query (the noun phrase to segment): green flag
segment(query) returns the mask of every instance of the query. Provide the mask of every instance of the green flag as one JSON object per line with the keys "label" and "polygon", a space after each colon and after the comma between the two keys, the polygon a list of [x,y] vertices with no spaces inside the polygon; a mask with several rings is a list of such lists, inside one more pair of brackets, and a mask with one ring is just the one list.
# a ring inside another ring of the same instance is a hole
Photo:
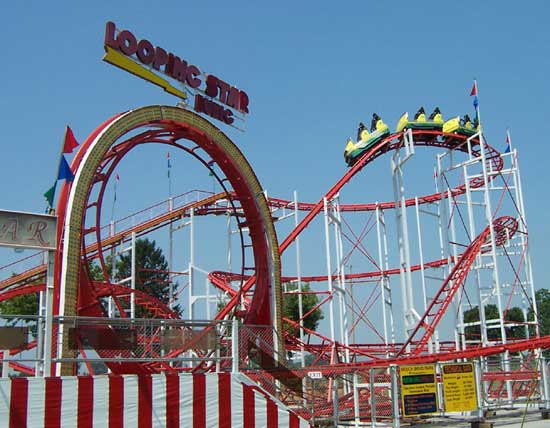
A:
{"label": "green flag", "polygon": [[49,206],[49,207],[53,207],[53,202],[55,194],[56,189],[57,181],[56,181],[53,186],[44,193],[44,196],[48,202]]}

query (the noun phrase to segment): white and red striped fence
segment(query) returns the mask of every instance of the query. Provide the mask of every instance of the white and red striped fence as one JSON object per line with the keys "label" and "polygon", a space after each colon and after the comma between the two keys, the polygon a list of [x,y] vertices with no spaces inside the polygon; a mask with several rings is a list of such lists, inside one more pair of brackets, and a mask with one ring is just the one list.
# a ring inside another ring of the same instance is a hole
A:
{"label": "white and red striped fence", "polygon": [[308,423],[254,385],[244,375],[227,373],[207,374],[156,375],[146,376],[129,375],[75,376],[68,377],[0,379],[0,427],[13,428],[93,428],[97,427],[120,428],[177,428],[181,427],[198,428],[214,427],[231,428],[278,428],[283,427],[298,428],[309,427]]}

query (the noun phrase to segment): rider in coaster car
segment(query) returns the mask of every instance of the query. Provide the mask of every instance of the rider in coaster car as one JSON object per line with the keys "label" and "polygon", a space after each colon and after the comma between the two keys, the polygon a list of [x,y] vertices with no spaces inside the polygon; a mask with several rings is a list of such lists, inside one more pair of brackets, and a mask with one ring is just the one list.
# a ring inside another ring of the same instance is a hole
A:
{"label": "rider in coaster car", "polygon": [[461,118],[460,122],[460,126],[461,126],[467,129],[473,130],[474,128],[474,127],[470,118],[468,114],[466,114]]}
{"label": "rider in coaster car", "polygon": [[381,121],[381,118],[375,113],[374,112],[372,117],[370,131],[373,132],[377,129],[377,124],[380,119]]}
{"label": "rider in coaster car", "polygon": [[363,131],[367,130],[367,129],[366,125],[362,122],[360,122],[358,127],[357,134],[357,142],[358,142],[362,139],[362,135]]}
{"label": "rider in coaster car", "polygon": [[438,123],[443,123],[444,121],[440,110],[439,107],[435,107],[434,111],[430,114],[429,119],[431,121]]}
{"label": "rider in coaster car", "polygon": [[381,133],[387,131],[388,127],[379,116],[375,113],[373,113],[373,115],[371,123],[371,132],[373,132],[377,131]]}
{"label": "rider in coaster car", "polygon": [[425,122],[426,120],[426,116],[425,111],[423,107],[420,107],[414,117],[414,120],[418,122]]}

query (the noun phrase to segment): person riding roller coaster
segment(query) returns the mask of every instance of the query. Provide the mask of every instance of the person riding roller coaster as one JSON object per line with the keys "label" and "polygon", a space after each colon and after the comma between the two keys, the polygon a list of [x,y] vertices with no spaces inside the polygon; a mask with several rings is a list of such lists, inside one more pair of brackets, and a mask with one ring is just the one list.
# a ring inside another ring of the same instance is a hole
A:
{"label": "person riding roller coaster", "polygon": [[369,133],[363,122],[359,122],[357,142],[355,144],[351,138],[348,139],[344,154],[345,160],[348,166],[352,166],[362,153],[363,153],[390,133],[388,127],[376,113],[373,113],[371,124],[371,132]]}
{"label": "person riding roller coaster", "polygon": [[461,118],[458,116],[449,120],[444,124],[442,129],[444,133],[458,133],[463,134],[469,136],[473,135],[479,131],[479,122],[477,117],[472,121],[467,113]]}
{"label": "person riding roller coaster", "polygon": [[444,122],[441,112],[438,106],[434,110],[426,120],[426,114],[424,108],[420,107],[416,113],[413,121],[409,121],[407,112],[404,113],[399,120],[397,125],[396,132],[400,132],[408,128],[412,129],[433,130],[441,130]]}
{"label": "person riding roller coaster", "polygon": [[364,130],[368,130],[367,129],[366,125],[362,122],[360,122],[358,127],[357,136],[357,140],[358,142],[361,138],[361,135]]}

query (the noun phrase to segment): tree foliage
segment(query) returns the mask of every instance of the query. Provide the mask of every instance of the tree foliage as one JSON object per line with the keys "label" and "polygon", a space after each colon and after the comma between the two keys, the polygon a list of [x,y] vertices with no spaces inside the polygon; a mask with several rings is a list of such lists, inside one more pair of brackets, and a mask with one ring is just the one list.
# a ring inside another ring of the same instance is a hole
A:
{"label": "tree foliage", "polygon": [[[136,289],[152,296],[164,303],[169,305],[169,297],[170,281],[168,269],[168,264],[161,249],[157,247],[155,241],[146,238],[136,240],[135,252],[136,270]],[[132,273],[132,253],[124,253],[117,259],[116,264],[117,277],[120,280],[130,277]],[[136,317],[142,317],[146,318],[151,316],[147,310],[141,307],[136,307]],[[174,310],[180,314],[180,309],[177,305]],[[178,285],[174,284],[174,291]]]}
{"label": "tree foliage", "polygon": [[[304,318],[303,323],[304,327],[311,330],[316,330],[320,320],[324,319],[324,316],[321,309],[316,307],[319,303],[319,297],[315,294],[306,294],[311,292],[309,284],[305,283],[302,287],[302,295],[302,311],[303,315],[309,314]],[[294,321],[298,322],[299,318],[299,294],[295,293],[289,293],[287,292],[297,291],[298,287],[296,284],[288,284],[286,293],[283,300],[283,316]],[[294,334],[298,335],[298,329],[287,323],[283,326],[285,330],[289,330]]]}
{"label": "tree foliage", "polygon": [[[39,299],[37,292],[31,294],[23,295],[19,296],[0,302],[0,314],[9,315],[38,315]],[[14,324],[18,319],[13,319]]]}
{"label": "tree foliage", "polygon": [[[550,290],[546,289],[540,289],[535,292],[536,305],[537,307],[539,330],[540,336],[545,336],[550,335]],[[534,320],[534,314],[532,309],[528,313],[528,318],[530,321]],[[530,327],[530,333],[534,336],[536,332],[534,327]]]}
{"label": "tree foliage", "polygon": [[[504,319],[505,321],[515,323],[524,323],[525,319],[522,310],[517,307],[511,307],[506,313]],[[525,338],[525,328],[522,324],[515,326],[509,326],[505,328],[507,338],[517,338],[515,339]],[[465,336],[466,340],[481,340],[481,332],[479,324],[474,326],[469,326],[465,328]],[[480,320],[479,309],[477,306],[469,310],[463,312],[464,323],[477,322]],[[485,316],[486,320],[498,319],[499,315],[497,306],[493,304],[485,305]],[[492,328],[487,330],[487,335],[489,340],[501,340],[501,333],[499,328]]]}

